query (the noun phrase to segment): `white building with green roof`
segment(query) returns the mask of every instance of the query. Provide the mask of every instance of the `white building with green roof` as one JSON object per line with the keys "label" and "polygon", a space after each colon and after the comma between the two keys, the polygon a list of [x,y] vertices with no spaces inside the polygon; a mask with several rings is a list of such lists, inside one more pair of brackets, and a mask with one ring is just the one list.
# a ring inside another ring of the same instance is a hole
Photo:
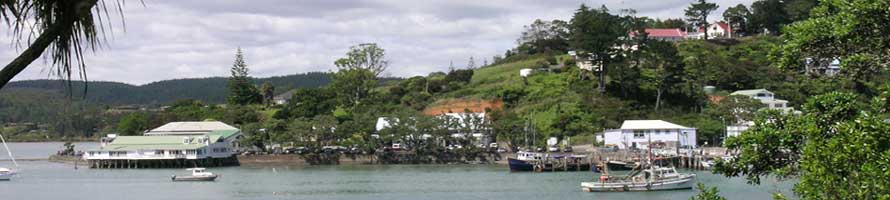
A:
{"label": "white building with green roof", "polygon": [[112,161],[117,164],[125,163],[128,167],[137,163],[154,165],[153,161],[170,161],[164,163],[190,163],[194,165],[204,163],[208,160],[229,159],[233,157],[239,147],[238,142],[243,135],[239,129],[221,122],[213,121],[206,122],[172,122],[146,132],[141,136],[111,136],[103,140],[99,148],[88,150],[83,157],[92,165],[98,163],[108,163]]}

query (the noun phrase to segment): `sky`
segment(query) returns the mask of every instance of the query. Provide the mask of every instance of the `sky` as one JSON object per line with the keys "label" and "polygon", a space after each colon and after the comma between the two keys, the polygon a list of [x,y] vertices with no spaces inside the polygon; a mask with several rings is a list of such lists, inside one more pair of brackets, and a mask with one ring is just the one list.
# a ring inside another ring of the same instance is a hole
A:
{"label": "sky", "polygon": [[[523,27],[536,19],[556,19],[569,20],[576,9],[583,3],[593,7],[605,5],[614,12],[628,8],[637,10],[637,15],[655,18],[682,18],[685,9],[693,0],[482,0],[272,0],[144,0],[144,5],[136,1],[125,1],[122,20],[113,10],[108,42],[95,52],[86,54],[87,74],[90,81],[114,81],[139,85],[169,79],[227,76],[237,48],[242,48],[252,76],[259,77],[278,76],[317,71],[335,71],[333,62],[344,55],[350,46],[365,43],[376,43],[385,50],[390,66],[384,74],[391,76],[407,77],[447,70],[453,61],[455,68],[464,68],[471,56],[479,64],[514,47]],[[13,80],[58,78],[49,73],[52,69],[46,60],[40,58]],[[8,33],[0,36],[0,43],[6,43],[8,48],[0,48],[0,61],[9,62],[21,51],[12,46],[12,40]],[[749,5],[754,0],[715,0],[720,8],[712,14],[712,20],[719,20],[725,8],[739,4]]]}

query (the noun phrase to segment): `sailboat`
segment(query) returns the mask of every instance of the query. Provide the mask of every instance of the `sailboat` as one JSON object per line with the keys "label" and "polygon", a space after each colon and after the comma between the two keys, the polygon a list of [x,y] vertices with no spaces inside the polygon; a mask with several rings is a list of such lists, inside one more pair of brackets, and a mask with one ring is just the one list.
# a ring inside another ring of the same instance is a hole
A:
{"label": "sailboat", "polygon": [[[13,175],[17,174],[16,173],[13,169],[0,167],[0,181],[9,181]],[[0,140],[5,148],[10,158],[16,167],[18,167],[18,165],[3,137],[4,136],[0,135]]]}
{"label": "sailboat", "polygon": [[[626,176],[620,177],[612,177],[608,175],[608,167],[600,177],[600,181],[582,182],[581,187],[583,191],[592,192],[613,192],[636,191],[650,191],[671,190],[692,189],[695,181],[696,174],[678,173],[674,167],[661,167],[654,164],[652,158],[651,146],[650,145],[647,168],[640,168],[636,169]],[[652,144],[650,135],[649,144]]]}

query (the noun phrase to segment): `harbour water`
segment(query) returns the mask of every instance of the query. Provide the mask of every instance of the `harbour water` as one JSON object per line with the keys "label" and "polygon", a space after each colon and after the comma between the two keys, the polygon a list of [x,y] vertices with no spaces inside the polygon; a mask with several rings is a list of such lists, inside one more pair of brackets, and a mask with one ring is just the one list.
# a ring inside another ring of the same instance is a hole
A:
{"label": "harbour water", "polygon": [[[189,173],[182,169],[76,169],[71,165],[41,161],[24,161],[19,163],[21,173],[8,182],[0,182],[0,199],[76,199],[107,200],[204,199],[345,199],[353,200],[374,199],[549,199],[688,199],[699,191],[694,190],[624,193],[588,193],[580,191],[579,182],[593,180],[598,174],[586,172],[536,173],[509,173],[506,166],[490,165],[390,165],[356,166],[318,166],[288,167],[284,166],[211,168],[210,171],[223,175],[217,182],[170,182],[170,175]],[[749,185],[741,178],[727,178],[704,171],[694,171],[698,176],[698,182],[719,187],[721,195],[731,199],[770,199],[773,192],[789,193],[793,182],[778,182],[765,180],[763,185],[755,186]],[[61,143],[11,143],[12,151],[23,158],[40,158],[53,153],[61,147]],[[95,143],[80,143],[77,149],[93,147]],[[0,161],[0,166],[12,166],[10,161]],[[0,157],[5,159],[5,151]]]}

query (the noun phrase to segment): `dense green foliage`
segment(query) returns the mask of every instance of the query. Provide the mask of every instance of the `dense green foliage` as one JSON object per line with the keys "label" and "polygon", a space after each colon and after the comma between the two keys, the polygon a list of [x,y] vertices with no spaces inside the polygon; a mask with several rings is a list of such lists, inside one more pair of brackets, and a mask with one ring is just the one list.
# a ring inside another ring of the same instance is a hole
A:
{"label": "dense green foliage", "polygon": [[890,125],[885,120],[885,104],[888,96],[882,96],[872,100],[873,106],[863,105],[855,94],[835,92],[814,97],[803,106],[803,115],[787,115],[774,112],[763,113],[754,127],[740,136],[726,140],[726,147],[739,150],[740,156],[732,162],[718,164],[717,171],[728,176],[745,175],[751,183],[759,184],[761,176],[774,175],[781,178],[796,177],[801,180],[795,187],[795,193],[807,199],[881,199],[890,198],[890,184],[886,181],[889,177],[885,169],[890,168],[890,141],[890,137],[885,133],[890,132]]}
{"label": "dense green foliage", "polygon": [[690,200],[725,200],[727,199],[719,195],[719,190],[715,187],[708,187],[701,183],[697,183],[696,188],[701,192],[696,195],[690,198]]}
{"label": "dense green foliage", "polygon": [[[740,136],[726,140],[725,146],[740,153],[733,161],[718,163],[715,171],[730,176],[745,176],[751,183],[758,184],[762,176],[775,176],[781,178],[797,178],[801,181],[794,186],[795,193],[805,199],[888,199],[890,194],[887,170],[890,166],[890,137],[885,133],[890,132],[890,126],[887,122],[890,93],[890,86],[886,85],[888,37],[886,33],[887,16],[890,11],[890,2],[881,0],[857,0],[853,1],[822,1],[813,11],[807,20],[794,23],[784,29],[785,42],[777,49],[775,58],[779,66],[788,71],[808,74],[809,83],[817,83],[806,92],[818,94],[809,99],[802,107],[802,114],[786,114],[775,112],[762,112],[755,121],[755,126]],[[810,69],[823,67],[833,59],[841,59],[841,73],[833,77]]]}

